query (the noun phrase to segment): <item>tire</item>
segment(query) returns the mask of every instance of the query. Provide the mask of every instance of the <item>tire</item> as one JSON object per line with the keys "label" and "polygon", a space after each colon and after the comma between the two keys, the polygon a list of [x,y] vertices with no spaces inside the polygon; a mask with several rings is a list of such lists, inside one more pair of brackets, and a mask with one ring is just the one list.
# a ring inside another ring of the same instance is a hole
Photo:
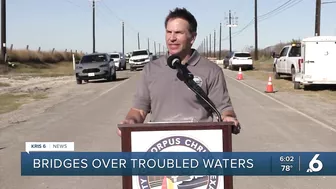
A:
{"label": "tire", "polygon": [[76,79],[76,83],[78,84],[82,84],[82,80],[80,79]]}
{"label": "tire", "polygon": [[295,82],[295,68],[293,67],[292,66],[291,71],[292,82]]}
{"label": "tire", "polygon": [[280,79],[280,75],[281,74],[277,73],[275,65],[273,69],[274,75],[275,80],[276,79]]}
{"label": "tire", "polygon": [[112,74],[112,81],[116,81],[117,79],[117,72],[115,72],[113,76]]}
{"label": "tire", "polygon": [[300,83],[298,82],[294,82],[294,89],[300,89]]}
{"label": "tire", "polygon": [[106,79],[108,81],[112,81],[113,79],[113,75],[111,75],[112,71],[111,69],[108,76]]}

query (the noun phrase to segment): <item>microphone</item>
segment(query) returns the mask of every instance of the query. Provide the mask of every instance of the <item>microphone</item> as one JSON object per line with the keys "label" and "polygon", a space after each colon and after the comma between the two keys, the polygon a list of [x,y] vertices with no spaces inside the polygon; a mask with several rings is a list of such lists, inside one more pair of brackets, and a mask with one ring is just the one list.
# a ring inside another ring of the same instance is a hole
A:
{"label": "microphone", "polygon": [[[178,70],[177,77],[181,79],[179,76],[180,76],[184,77],[182,79],[185,83],[189,89],[191,89],[195,94],[199,101],[200,99],[201,104],[208,112],[215,113],[217,116],[218,121],[221,122],[223,121],[220,113],[204,91],[203,90],[193,79],[193,74],[187,69],[185,65],[181,64],[181,60],[179,56],[175,55],[172,55],[168,57],[167,62],[168,66],[173,69],[177,69]],[[240,126],[239,124],[238,129],[236,126],[232,126],[232,133],[237,134],[241,133],[240,132]]]}
{"label": "microphone", "polygon": [[183,77],[182,80],[186,81],[193,80],[194,76],[193,75],[186,67],[186,66],[181,63],[181,58],[179,56],[175,55],[172,55],[168,57],[167,62],[168,66],[173,69],[177,69],[178,71],[178,75]]}

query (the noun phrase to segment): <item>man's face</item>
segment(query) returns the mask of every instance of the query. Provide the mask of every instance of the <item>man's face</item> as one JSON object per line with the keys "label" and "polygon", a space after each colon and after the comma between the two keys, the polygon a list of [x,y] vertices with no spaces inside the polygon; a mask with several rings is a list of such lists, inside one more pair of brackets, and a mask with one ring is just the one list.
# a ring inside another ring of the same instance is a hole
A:
{"label": "man's face", "polygon": [[169,20],[166,27],[166,44],[170,54],[180,54],[180,53],[190,49],[195,40],[196,34],[197,33],[193,33],[193,34],[189,32],[189,24],[186,20],[178,18],[174,18]]}

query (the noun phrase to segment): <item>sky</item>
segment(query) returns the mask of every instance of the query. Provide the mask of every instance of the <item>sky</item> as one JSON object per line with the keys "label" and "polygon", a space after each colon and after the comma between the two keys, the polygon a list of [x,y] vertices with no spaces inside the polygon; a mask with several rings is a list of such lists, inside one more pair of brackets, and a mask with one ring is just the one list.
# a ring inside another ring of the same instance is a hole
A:
{"label": "sky", "polygon": [[[164,20],[169,11],[177,7],[185,7],[194,15],[198,23],[198,35],[193,47],[198,48],[206,37],[211,34],[213,40],[214,31],[216,31],[216,49],[219,50],[219,33],[220,23],[222,23],[222,49],[229,49],[228,30],[226,26],[227,21],[225,18],[230,10],[237,19],[238,26],[232,29],[232,33],[240,31],[238,35],[232,34],[232,47],[234,51],[243,50],[247,47],[254,46],[254,23],[246,27],[254,18],[254,0],[172,0],[168,1],[150,0],[96,0],[96,52],[107,52],[122,51],[122,20],[125,24],[125,53],[129,52],[138,48],[137,33],[139,32],[141,48],[148,48],[148,37],[151,51],[154,52],[154,40],[157,45],[157,51],[160,42],[161,48],[165,42],[165,35]],[[54,48],[58,50],[72,49],[89,53],[93,51],[93,23],[92,0],[7,0],[7,46],[13,45],[14,49],[25,48],[28,44],[30,49],[50,50]],[[315,21],[315,8],[316,0],[258,0],[258,45],[260,49],[281,42],[285,42],[295,39],[300,39],[314,35]],[[321,11],[321,35],[336,35],[336,24],[333,20],[336,15],[336,3],[334,4],[323,4]],[[287,2],[282,9],[262,17],[260,16],[277,8]]]}

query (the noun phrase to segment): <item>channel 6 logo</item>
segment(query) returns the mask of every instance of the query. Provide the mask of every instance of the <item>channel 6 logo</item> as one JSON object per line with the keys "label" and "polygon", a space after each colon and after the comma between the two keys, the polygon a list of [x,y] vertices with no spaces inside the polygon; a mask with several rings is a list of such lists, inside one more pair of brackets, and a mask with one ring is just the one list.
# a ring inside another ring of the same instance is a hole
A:
{"label": "channel 6 logo", "polygon": [[320,155],[321,154],[315,154],[313,158],[310,160],[309,165],[309,169],[308,167],[307,172],[318,172],[322,170],[323,166],[323,165],[322,161],[317,159]]}

